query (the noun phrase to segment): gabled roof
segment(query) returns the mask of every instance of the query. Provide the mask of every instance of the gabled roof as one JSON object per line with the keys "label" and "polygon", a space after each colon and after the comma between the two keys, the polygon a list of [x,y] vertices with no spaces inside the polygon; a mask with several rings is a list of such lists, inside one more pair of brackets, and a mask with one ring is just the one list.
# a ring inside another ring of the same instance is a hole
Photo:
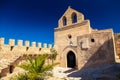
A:
{"label": "gabled roof", "polygon": [[[71,25],[73,24],[73,20],[75,19],[77,22],[74,23],[82,23],[80,22],[84,21],[84,15],[81,13],[73,9],[69,6],[67,10],[65,12],[61,17],[58,22],[58,27],[61,27]],[[66,25],[62,25],[65,23],[66,23]],[[76,16],[76,17],[75,18],[75,16]],[[78,20],[76,20],[76,19],[77,19]]]}
{"label": "gabled roof", "polygon": [[72,14],[74,12],[78,14],[79,15],[85,16],[82,14],[82,13],[72,8],[70,7],[72,6],[68,6],[67,10],[66,10],[59,20],[64,16],[66,16]]}

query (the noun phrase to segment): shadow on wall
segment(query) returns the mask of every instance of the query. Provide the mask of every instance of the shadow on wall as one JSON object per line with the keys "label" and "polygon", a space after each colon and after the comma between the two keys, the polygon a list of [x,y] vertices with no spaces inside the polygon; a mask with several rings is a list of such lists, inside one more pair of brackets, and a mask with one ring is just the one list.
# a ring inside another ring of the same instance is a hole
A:
{"label": "shadow on wall", "polygon": [[0,77],[1,78],[5,76],[7,76],[7,74],[12,74],[14,72],[14,68],[23,60],[26,60],[26,56],[22,55],[24,56],[20,56],[15,60],[8,65],[7,66],[7,67],[1,70]]}
{"label": "shadow on wall", "polygon": [[[0,80],[1,80],[1,78],[7,76],[7,74],[12,74],[14,71],[15,67],[17,67],[17,65],[21,63],[23,61],[27,61],[28,59],[28,55],[24,54],[25,55],[19,56],[15,61],[11,62],[8,66],[7,64],[7,67],[1,70],[0,74]],[[29,54],[30,57],[34,59],[39,55],[37,54]],[[49,60],[49,63],[46,64],[51,64],[52,62],[53,61]],[[40,55],[41,55],[41,54],[40,53]]]}
{"label": "shadow on wall", "polygon": [[[79,77],[83,78],[80,80],[116,80],[118,79],[113,79],[114,75],[112,74],[112,77],[111,74],[112,73],[115,73],[114,70],[115,72],[114,68],[115,62],[114,50],[114,46],[110,44],[113,44],[112,38],[111,40],[109,40],[105,42],[104,43],[103,45],[99,47],[97,51],[94,53],[93,53],[88,50],[90,53],[91,54],[93,55],[89,56],[86,61],[87,61],[84,65],[80,70],[76,70],[67,76],[70,77]],[[67,72],[68,71],[64,72],[67,73]],[[118,71],[117,69],[116,71]]]}

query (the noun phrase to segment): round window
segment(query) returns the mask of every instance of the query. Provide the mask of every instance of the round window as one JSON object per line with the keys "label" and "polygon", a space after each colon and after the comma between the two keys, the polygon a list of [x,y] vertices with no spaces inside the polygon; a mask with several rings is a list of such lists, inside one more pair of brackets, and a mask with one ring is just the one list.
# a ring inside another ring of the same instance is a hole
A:
{"label": "round window", "polygon": [[70,34],[68,34],[68,38],[71,39],[72,37],[72,35]]}

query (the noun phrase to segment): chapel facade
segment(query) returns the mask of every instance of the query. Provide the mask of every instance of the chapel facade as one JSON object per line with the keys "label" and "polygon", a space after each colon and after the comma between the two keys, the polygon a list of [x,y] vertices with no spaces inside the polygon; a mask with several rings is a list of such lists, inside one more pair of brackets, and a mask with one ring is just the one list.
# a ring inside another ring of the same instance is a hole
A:
{"label": "chapel facade", "polygon": [[84,15],[81,13],[75,10],[70,7],[68,7],[68,8],[61,18],[59,19],[58,23],[58,27],[54,29],[54,44],[57,46],[55,47],[58,53],[57,60],[58,61],[60,62],[59,66],[61,67],[70,68],[68,67],[73,68],[82,69],[90,67],[98,66],[100,65],[114,63],[116,58],[116,53],[114,41],[114,34],[112,29],[108,29],[102,30],[92,29],[92,27],[90,25],[90,21],[84,19]]}

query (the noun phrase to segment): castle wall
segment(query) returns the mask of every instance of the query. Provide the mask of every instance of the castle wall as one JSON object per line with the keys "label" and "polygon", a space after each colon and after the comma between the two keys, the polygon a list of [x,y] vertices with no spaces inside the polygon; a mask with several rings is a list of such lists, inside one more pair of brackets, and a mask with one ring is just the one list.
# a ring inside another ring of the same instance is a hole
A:
{"label": "castle wall", "polygon": [[[35,57],[37,55],[41,55],[47,53],[47,54],[51,54],[50,49],[54,47],[53,46],[52,44],[48,44],[44,43],[42,48],[42,44],[41,43],[31,42],[31,47],[30,45],[30,41],[27,41],[23,42],[23,40],[17,40],[17,45],[15,45],[16,40],[12,39],[9,39],[8,44],[3,43],[5,42],[5,38],[0,38],[0,77],[1,77],[5,76],[11,72],[9,72],[10,70],[10,66],[12,66],[14,70],[14,67],[18,64],[23,60],[26,60],[26,56],[23,55],[27,55],[25,54],[30,55],[33,57]],[[49,59],[49,63],[51,62]]]}
{"label": "castle wall", "polygon": [[46,53],[48,52],[46,51],[51,52],[49,51],[51,47],[52,49],[52,44],[48,44],[44,43],[42,48],[42,44],[40,43],[36,44],[36,42],[32,42],[30,47],[30,42],[29,41],[25,41],[25,44],[23,44],[23,40],[19,40],[17,41],[17,45],[15,45],[15,40],[13,39],[9,39],[9,40],[8,44],[4,44],[5,40],[4,38],[0,38],[0,53],[11,53],[9,52],[20,54],[40,54],[44,52],[45,50],[46,52],[44,53]]}
{"label": "castle wall", "polygon": [[[97,66],[105,64],[115,63],[115,57],[114,52],[115,54],[114,48],[114,44],[113,39],[112,32],[108,31],[110,32],[101,32],[93,33],[85,35],[79,36],[78,39],[77,52],[79,53],[78,58],[79,56],[78,63],[78,68],[81,69],[89,67]],[[86,42],[88,43],[85,43]]]}

